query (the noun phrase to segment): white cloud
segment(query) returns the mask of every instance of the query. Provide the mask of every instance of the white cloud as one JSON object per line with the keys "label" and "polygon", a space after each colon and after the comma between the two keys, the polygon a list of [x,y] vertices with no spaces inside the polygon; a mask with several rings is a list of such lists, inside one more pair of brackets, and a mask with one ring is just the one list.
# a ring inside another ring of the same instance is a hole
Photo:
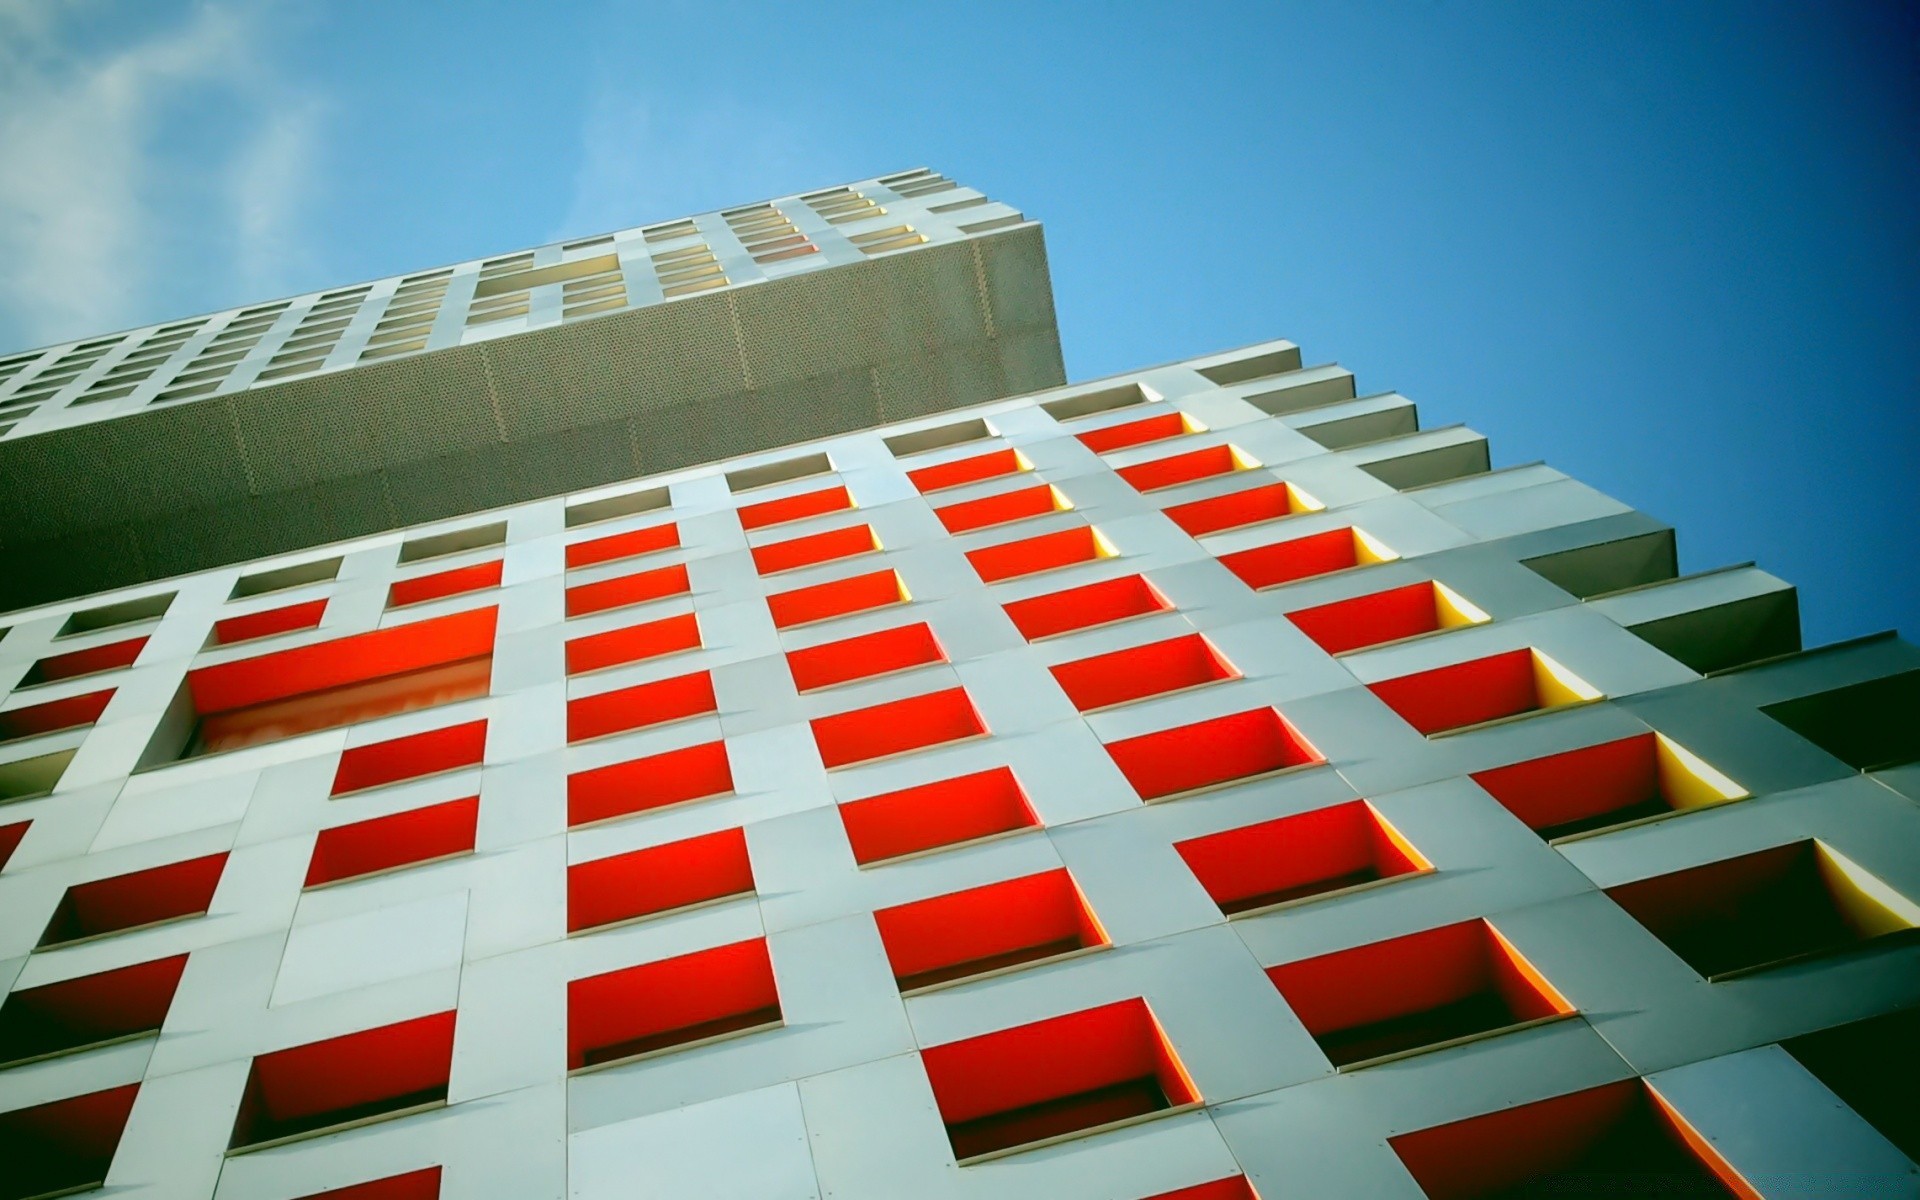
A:
{"label": "white cloud", "polygon": [[[77,48],[68,22],[75,6],[31,0],[0,1],[0,346],[41,344],[175,315],[156,306],[218,303],[236,287],[271,290],[301,259],[293,232],[320,130],[322,106],[271,76],[262,63],[273,32],[262,11],[204,4],[137,40],[99,49]],[[168,140],[185,130],[193,143],[232,146],[226,162],[185,158]],[[233,248],[231,254],[194,248],[200,244]]]}

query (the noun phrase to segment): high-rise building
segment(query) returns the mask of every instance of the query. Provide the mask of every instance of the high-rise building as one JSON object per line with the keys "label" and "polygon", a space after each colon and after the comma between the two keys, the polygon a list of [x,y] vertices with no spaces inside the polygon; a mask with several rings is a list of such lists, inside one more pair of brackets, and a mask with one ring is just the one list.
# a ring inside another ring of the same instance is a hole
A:
{"label": "high-rise building", "polygon": [[[1914,1195],[1920,1132],[1911,1094],[1920,1030],[1920,651],[1890,635],[1803,650],[1793,588],[1751,565],[1679,577],[1672,529],[1541,464],[1493,469],[1480,434],[1418,425],[1414,404],[1278,342],[1064,386],[1038,226],[928,171],[4,359],[0,485],[12,491],[0,660],[0,1200],[105,1189],[115,1198],[1220,1200],[1505,1195]],[[86,473],[48,498],[21,491],[63,462]]]}

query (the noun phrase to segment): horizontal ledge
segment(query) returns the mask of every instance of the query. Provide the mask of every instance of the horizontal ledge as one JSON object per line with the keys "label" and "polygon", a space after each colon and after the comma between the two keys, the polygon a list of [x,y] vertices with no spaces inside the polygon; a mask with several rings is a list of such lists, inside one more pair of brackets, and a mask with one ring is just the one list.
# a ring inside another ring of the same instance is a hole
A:
{"label": "horizontal ledge", "polygon": [[1429,867],[1364,881],[1319,893],[1287,899],[1225,915],[1229,921],[1239,920],[1377,889],[1404,880],[1408,880],[1439,874],[1436,868]]}
{"label": "horizontal ledge", "polygon": [[1321,760],[1294,764],[1255,774],[1228,779],[1150,798],[1141,797],[1141,802],[1148,805],[1172,802],[1231,788],[1265,782],[1291,774],[1330,765],[1328,760]]}
{"label": "horizontal ledge", "polygon": [[1033,1150],[1091,1137],[1118,1130],[1132,1127],[1156,1120],[1199,1110],[1205,1107],[1205,1101],[1194,1101],[1081,1129],[1011,1146],[956,1160],[956,1166],[966,1167]]}
{"label": "horizontal ledge", "polygon": [[203,909],[195,912],[181,914],[135,925],[56,942],[37,945],[32,949],[36,953],[89,944],[105,939],[149,930],[210,915],[210,909]]}
{"label": "horizontal ledge", "polygon": [[1111,943],[1104,942],[1042,958],[1008,965],[964,976],[899,991],[900,997],[907,999],[956,988],[967,984],[994,979],[1080,958],[1111,948]]}
{"label": "horizontal ledge", "polygon": [[[954,850],[978,846],[1044,830],[1045,826],[1037,824],[1021,826],[968,839],[925,848],[857,864],[857,870],[873,869],[903,863]],[[843,803],[858,803],[857,800]]]}
{"label": "horizontal ledge", "polygon": [[[751,887],[727,894],[621,919],[568,931],[567,938],[575,938],[699,911],[757,895],[756,888]],[[570,864],[571,867],[586,864]],[[642,850],[658,848],[646,847]]]}
{"label": "horizontal ledge", "polygon": [[1920,941],[1920,928],[1908,927],[1855,941],[1818,948],[1749,965],[1733,968],[1703,976],[1709,984],[1734,980],[1783,966],[1835,957],[1870,948],[1882,948]]}
{"label": "horizontal ledge", "polygon": [[303,885],[302,893],[323,891],[354,883],[377,879],[417,868],[440,864],[463,858],[476,857],[478,853],[473,847],[448,853],[380,868],[315,884]]}
{"label": "horizontal ledge", "polygon": [[1549,1015],[1403,1050],[1371,1057],[1336,1066],[1334,1071],[1342,1073],[1358,1070],[1494,1038],[1579,1017],[1578,1011]]}
{"label": "horizontal ledge", "polygon": [[113,1036],[78,1045],[17,1058],[0,1060],[0,1069],[6,1069],[68,1057],[103,1049],[151,1037],[157,1037],[162,1030],[158,1027]]}
{"label": "horizontal ledge", "polygon": [[1717,809],[1752,797],[1748,794],[1685,807],[1677,808],[1592,829],[1564,835],[1546,840],[1549,846],[1557,847],[1616,832],[1656,824],[1694,813]]}
{"label": "horizontal ledge", "polygon": [[616,1067],[717,1044],[785,1027],[784,1017],[757,1025],[716,1034],[580,1067],[570,1069],[567,1073],[568,1078],[586,1075]]}
{"label": "horizontal ledge", "polygon": [[408,1106],[388,1112],[376,1114],[228,1149],[224,1155],[230,1158],[348,1131],[447,1107],[448,1101],[443,1098]]}
{"label": "horizontal ledge", "polygon": [[1551,706],[1538,708],[1424,734],[1429,740],[1446,738],[1551,715],[1579,710],[1607,701],[1610,697],[1603,695]]}

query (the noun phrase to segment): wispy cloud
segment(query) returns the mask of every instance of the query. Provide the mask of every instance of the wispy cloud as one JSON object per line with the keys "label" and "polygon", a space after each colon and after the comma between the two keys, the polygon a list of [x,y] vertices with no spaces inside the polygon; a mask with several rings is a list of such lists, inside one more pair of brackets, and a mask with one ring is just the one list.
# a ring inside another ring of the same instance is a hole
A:
{"label": "wispy cloud", "polygon": [[630,90],[604,84],[597,89],[582,122],[579,159],[569,209],[552,235],[556,239],[594,233],[760,199],[817,183],[837,182],[840,155],[820,142],[814,128],[786,114],[725,102],[678,97],[669,105]]}
{"label": "wispy cloud", "polygon": [[[297,223],[323,123],[321,102],[292,89],[265,69],[273,9],[202,4],[135,40],[97,47],[87,45],[70,18],[88,8],[44,0],[0,0],[0,346],[41,344],[172,315],[163,305],[201,307],[220,302],[236,288],[273,290],[301,263]],[[207,145],[229,148],[207,162]]]}

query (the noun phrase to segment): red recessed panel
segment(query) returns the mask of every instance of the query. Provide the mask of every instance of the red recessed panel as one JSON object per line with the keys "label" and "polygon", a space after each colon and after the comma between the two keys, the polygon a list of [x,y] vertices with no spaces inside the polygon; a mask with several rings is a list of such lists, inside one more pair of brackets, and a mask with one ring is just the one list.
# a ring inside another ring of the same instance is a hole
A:
{"label": "red recessed panel", "polygon": [[441,1185],[442,1167],[437,1166],[308,1195],[298,1200],[438,1200]]}
{"label": "red recessed panel", "polygon": [[227,859],[226,852],[211,855],[70,886],[65,893],[38,945],[49,946],[207,912]]}
{"label": "red recessed panel", "polygon": [[217,620],[214,626],[214,641],[221,645],[228,645],[293,631],[317,628],[323,618],[328,601],[324,598]]}
{"label": "red recessed panel", "polygon": [[1117,470],[1116,474],[1138,491],[1148,492],[1233,472],[1237,467],[1231,446],[1221,445],[1154,460]]}
{"label": "red recessed panel", "polygon": [[1010,768],[1000,768],[930,783],[839,805],[839,812],[857,863],[864,865],[909,854],[954,845],[1019,829],[1039,827],[1039,822]]}
{"label": "red recessed panel", "polygon": [[104,1182],[131,1111],[139,1085],[131,1084],[0,1114],[0,1148],[5,1148],[4,1175],[0,1177],[0,1194],[11,1198],[62,1195],[90,1190]]}
{"label": "red recessed panel", "polygon": [[123,1037],[161,1029],[188,959],[182,954],[13,992],[0,1007],[0,1064],[71,1051]]}
{"label": "red recessed panel", "polygon": [[566,643],[567,674],[573,675],[701,647],[701,637],[695,614],[688,613],[633,625],[571,640]]}
{"label": "red recessed panel", "polygon": [[23,821],[0,826],[0,870],[4,869],[13,854],[21,843],[32,821]]}
{"label": "red recessed panel", "polygon": [[237,1148],[308,1133],[348,1121],[391,1113],[446,1099],[455,1030],[455,1013],[449,1011],[255,1056],[230,1146]]}
{"label": "red recessed panel", "polygon": [[963,688],[958,687],[812,720],[810,725],[823,762],[829,769],[979,735],[988,732]]}
{"label": "red recessed panel", "polygon": [[1639,1079],[1629,1079],[1389,1138],[1389,1144],[1431,1200],[1463,1200],[1496,1195],[1721,1196],[1760,1200],[1760,1194],[1749,1185]]}
{"label": "red recessed panel", "polygon": [[1049,668],[1056,681],[1079,710],[1085,712],[1234,677],[1238,675],[1201,634],[1193,634],[1118,651]]}
{"label": "red recessed panel", "polygon": [[680,564],[635,573],[599,582],[571,587],[566,590],[566,616],[575,617],[689,593],[690,585],[686,565]]}
{"label": "red recessed panel", "polygon": [[1133,575],[1099,583],[1073,588],[1007,604],[1004,609],[1022,635],[1030,641],[1158,612],[1170,611],[1174,607],[1141,576]]}
{"label": "red recessed panel", "polygon": [[84,676],[126,667],[133,664],[148,641],[148,637],[142,636],[100,646],[54,655],[40,660],[31,667],[22,680],[24,686]]}
{"label": "red recessed panel", "polygon": [[1258,590],[1361,565],[1351,528],[1343,528],[1221,556],[1219,562],[1250,587]]}
{"label": "red recessed panel", "polygon": [[1228,830],[1177,843],[1173,846],[1217,905],[1229,914],[1426,869],[1426,864],[1410,855],[1385,829],[1369,804],[1353,802]]}
{"label": "red recessed panel", "polygon": [[637,556],[680,546],[677,524],[669,523],[569,544],[565,549],[565,564],[568,570]]}
{"label": "red recessed panel", "polygon": [[1336,654],[1436,631],[1442,628],[1433,583],[1422,582],[1289,613],[1287,617],[1324,651]]}
{"label": "red recessed panel", "polygon": [[1263,708],[1216,718],[1107,744],[1106,750],[1144,801],[1324,760],[1275,710]]}
{"label": "red recessed panel", "polygon": [[618,763],[568,776],[568,822],[573,826],[731,792],[733,781],[723,741],[716,741]]}
{"label": "red recessed panel", "polygon": [[568,931],[578,932],[753,891],[754,882],[743,829],[735,828],[577,864],[568,868]]}
{"label": "red recessed panel", "polygon": [[718,711],[710,673],[703,671],[647,683],[568,701],[567,708],[567,730],[569,743]]}
{"label": "red recessed panel", "polygon": [[1547,983],[1497,937],[1484,920],[1471,920],[1269,968],[1267,975],[1323,1050],[1336,1066],[1408,1050],[1570,1011]]}
{"label": "red recessed panel", "polygon": [[956,1157],[962,1160],[1197,1101],[1201,1099],[1143,1000],[1132,999],[925,1049],[920,1055]]}
{"label": "red recessed panel", "polygon": [[1004,449],[907,472],[907,478],[921,493],[929,493],[985,479],[1014,474],[1023,469],[1017,451]]}
{"label": "red recessed panel", "polygon": [[1097,453],[1102,453],[1179,436],[1187,432],[1184,416],[1176,411],[1086,432],[1076,435],[1083,444]]}
{"label": "red recessed panel", "polygon": [[751,531],[813,516],[852,509],[853,503],[847,490],[842,484],[790,497],[742,506],[738,511],[743,530]]}
{"label": "red recessed panel", "polygon": [[569,1069],[614,1061],[780,1021],[779,1002],[766,939],[758,938],[569,982],[568,987]]}
{"label": "red recessed panel", "polygon": [[1650,803],[1662,811],[1655,734],[1649,733],[1518,763],[1472,775],[1474,781],[1532,829],[1553,836],[1575,824],[1603,818],[1609,821],[1631,819]]}
{"label": "red recessed panel", "polygon": [[1206,1183],[1155,1195],[1145,1200],[1261,1200],[1243,1176],[1233,1176]]}
{"label": "red recessed panel", "polygon": [[498,610],[490,606],[192,670],[187,679],[198,713],[222,713],[249,706],[472,660],[491,655]]}
{"label": "red recessed panel", "polygon": [[927,625],[920,623],[853,637],[787,653],[787,662],[798,691],[805,692],[917,666],[946,661],[944,653]]}
{"label": "red recessed panel", "polygon": [[1293,497],[1288,484],[1276,482],[1219,496],[1169,507],[1163,512],[1190,536],[1196,537],[1294,515]]}
{"label": "red recessed panel", "polygon": [[478,797],[470,797],[322,830],[316,840],[304,886],[312,887],[473,851],[477,825]]}
{"label": "red recessed panel", "polygon": [[397,581],[390,586],[387,606],[395,608],[501,586],[503,574],[503,561],[495,560]]}
{"label": "red recessed panel", "polygon": [[1533,710],[1540,708],[1531,651],[1522,649],[1371,684],[1370,691],[1422,734],[1431,734]]}
{"label": "red recessed panel", "polygon": [[990,583],[1100,558],[1101,551],[1092,528],[1082,526],[967,552],[967,559],[983,582]]}
{"label": "red recessed panel", "polygon": [[1065,868],[876,910],[874,918],[899,987],[907,991],[1104,944],[1107,939]]}
{"label": "red recessed panel", "polygon": [[877,540],[869,526],[862,524],[846,528],[830,530],[757,547],[750,551],[756,570],[762,576],[871,552],[879,548]]}
{"label": "red recessed panel", "polygon": [[195,742],[188,748],[188,755],[220,752],[485,696],[491,687],[491,656],[438,666],[286,698],[230,711],[205,714],[197,730]]}
{"label": "red recessed panel", "polygon": [[769,596],[767,601],[776,629],[786,629],[822,620],[902,602],[906,599],[904,588],[896,573],[889,569],[793,590]]}
{"label": "red recessed panel", "polygon": [[0,712],[0,741],[29,737],[92,725],[97,722],[115,692],[110,688],[99,691]]}
{"label": "red recessed panel", "polygon": [[331,791],[337,795],[479,764],[483,761],[488,723],[484,719],[345,750],[342,754]]}
{"label": "red recessed panel", "polygon": [[1044,483],[935,509],[934,514],[950,534],[957,534],[1056,511],[1060,509],[1050,485]]}

